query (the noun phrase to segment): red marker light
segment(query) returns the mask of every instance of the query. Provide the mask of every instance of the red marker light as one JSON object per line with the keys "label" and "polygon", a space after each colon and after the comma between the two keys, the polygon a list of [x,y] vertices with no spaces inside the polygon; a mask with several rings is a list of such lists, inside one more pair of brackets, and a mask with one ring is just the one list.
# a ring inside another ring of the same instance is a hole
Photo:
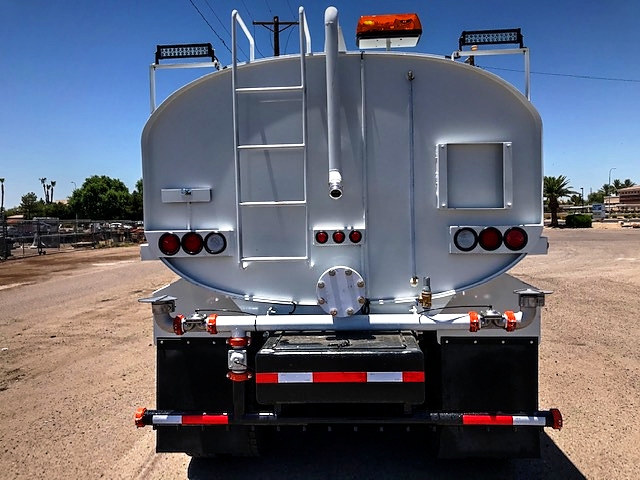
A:
{"label": "red marker light", "polygon": [[342,231],[335,231],[332,236],[333,241],[336,243],[340,244],[344,242],[346,238],[346,236],[344,232]]}
{"label": "red marker light", "polygon": [[204,244],[202,237],[198,234],[194,232],[187,232],[183,237],[181,242],[183,250],[187,253],[191,255],[195,255],[201,252]]}
{"label": "red marker light", "polygon": [[315,235],[315,239],[318,244],[324,244],[329,240],[329,236],[327,232],[325,231],[318,231]]}
{"label": "red marker light", "polygon": [[478,238],[480,246],[485,250],[490,251],[494,251],[498,249],[502,244],[502,234],[497,228],[493,227],[487,227],[481,231]]}
{"label": "red marker light", "polygon": [[352,243],[359,243],[362,239],[362,233],[358,230],[352,230],[349,234],[349,238]]}
{"label": "red marker light", "polygon": [[179,251],[180,247],[180,240],[178,236],[172,233],[164,233],[160,238],[158,242],[158,246],[161,252],[166,255],[175,255]]}
{"label": "red marker light", "polygon": [[528,241],[528,237],[526,231],[519,227],[512,227],[505,231],[504,236],[504,243],[507,248],[513,251],[518,251],[523,249],[526,245]]}

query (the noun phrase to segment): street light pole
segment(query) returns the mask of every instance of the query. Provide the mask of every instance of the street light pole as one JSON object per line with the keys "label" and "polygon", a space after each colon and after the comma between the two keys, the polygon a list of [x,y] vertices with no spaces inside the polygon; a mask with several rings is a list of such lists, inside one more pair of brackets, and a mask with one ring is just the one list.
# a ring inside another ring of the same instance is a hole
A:
{"label": "street light pole", "polygon": [[[584,188],[582,187],[580,187],[581,191],[581,206],[584,207]],[[582,213],[584,213],[583,211]]]}
{"label": "street light pole", "polygon": [[609,201],[607,202],[609,206],[609,210],[611,209],[610,204],[610,199],[611,193],[610,195],[611,179],[611,172],[617,168],[615,167],[613,167],[609,169],[608,182],[608,190],[610,191],[606,192],[609,194],[607,196]]}

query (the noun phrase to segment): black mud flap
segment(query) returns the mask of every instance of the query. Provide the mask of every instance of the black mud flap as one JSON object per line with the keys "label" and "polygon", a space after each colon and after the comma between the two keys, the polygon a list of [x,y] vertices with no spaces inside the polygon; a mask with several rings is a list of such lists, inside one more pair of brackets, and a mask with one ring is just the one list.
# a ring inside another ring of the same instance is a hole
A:
{"label": "black mud flap", "polygon": [[[179,409],[202,411],[225,412],[233,411],[233,399],[232,383],[227,377],[227,353],[229,348],[224,339],[206,338],[188,338],[160,339],[157,345],[157,388],[156,401],[158,409],[168,410]],[[156,449],[157,453],[180,452],[196,457],[208,457],[220,454],[239,456],[253,456],[258,454],[256,429],[250,426],[231,425],[201,427],[197,426],[164,426],[156,429]],[[250,382],[246,382],[248,399],[255,395]]]}
{"label": "black mud flap", "polygon": [[[446,337],[441,339],[442,365],[442,410],[453,412],[482,412],[493,414],[504,412],[530,414],[538,410],[538,339],[534,337],[464,338]],[[438,456],[444,458],[486,457],[491,458],[539,458],[541,427],[479,426],[449,427],[439,427],[440,433]]]}

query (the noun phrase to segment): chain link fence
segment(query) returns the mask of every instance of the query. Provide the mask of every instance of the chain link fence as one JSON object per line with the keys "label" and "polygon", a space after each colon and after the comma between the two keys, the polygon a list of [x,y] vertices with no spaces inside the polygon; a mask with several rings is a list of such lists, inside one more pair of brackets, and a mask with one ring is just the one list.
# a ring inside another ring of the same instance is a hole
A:
{"label": "chain link fence", "polygon": [[0,260],[18,257],[28,257],[77,249],[110,247],[126,244],[142,243],[144,239],[144,230],[142,222],[123,220],[108,221],[84,219],[66,220],[50,217],[39,217],[32,220],[21,220],[6,218],[0,218]]}

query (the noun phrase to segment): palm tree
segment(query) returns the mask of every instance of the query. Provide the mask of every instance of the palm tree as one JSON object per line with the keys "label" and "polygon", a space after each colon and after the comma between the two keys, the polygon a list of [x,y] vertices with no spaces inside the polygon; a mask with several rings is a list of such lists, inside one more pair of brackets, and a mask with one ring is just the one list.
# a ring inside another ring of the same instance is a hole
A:
{"label": "palm tree", "polygon": [[46,182],[47,178],[45,177],[39,178],[39,179],[42,185],[44,196],[45,203],[47,203],[47,197]]}
{"label": "palm tree", "polygon": [[4,193],[5,195],[4,184],[5,178],[0,178],[1,202],[0,200],[0,213],[4,212]]}
{"label": "palm tree", "polygon": [[52,204],[54,201],[54,188],[56,185],[56,181],[51,181],[50,184],[51,188],[50,201]]}
{"label": "palm tree", "polygon": [[569,181],[563,174],[557,177],[545,176],[544,179],[543,195],[547,200],[549,209],[551,213],[551,222],[550,226],[554,227],[558,227],[558,222],[559,198],[566,197],[578,193],[573,191]]}
{"label": "palm tree", "polygon": [[51,186],[50,184],[46,184],[46,198],[45,203],[48,204],[50,203],[50,192]]}
{"label": "palm tree", "polygon": [[627,179],[624,180],[624,182],[619,179],[615,179],[613,182],[613,185],[616,190],[616,191],[621,189],[630,187],[635,186],[634,182],[627,178]]}

